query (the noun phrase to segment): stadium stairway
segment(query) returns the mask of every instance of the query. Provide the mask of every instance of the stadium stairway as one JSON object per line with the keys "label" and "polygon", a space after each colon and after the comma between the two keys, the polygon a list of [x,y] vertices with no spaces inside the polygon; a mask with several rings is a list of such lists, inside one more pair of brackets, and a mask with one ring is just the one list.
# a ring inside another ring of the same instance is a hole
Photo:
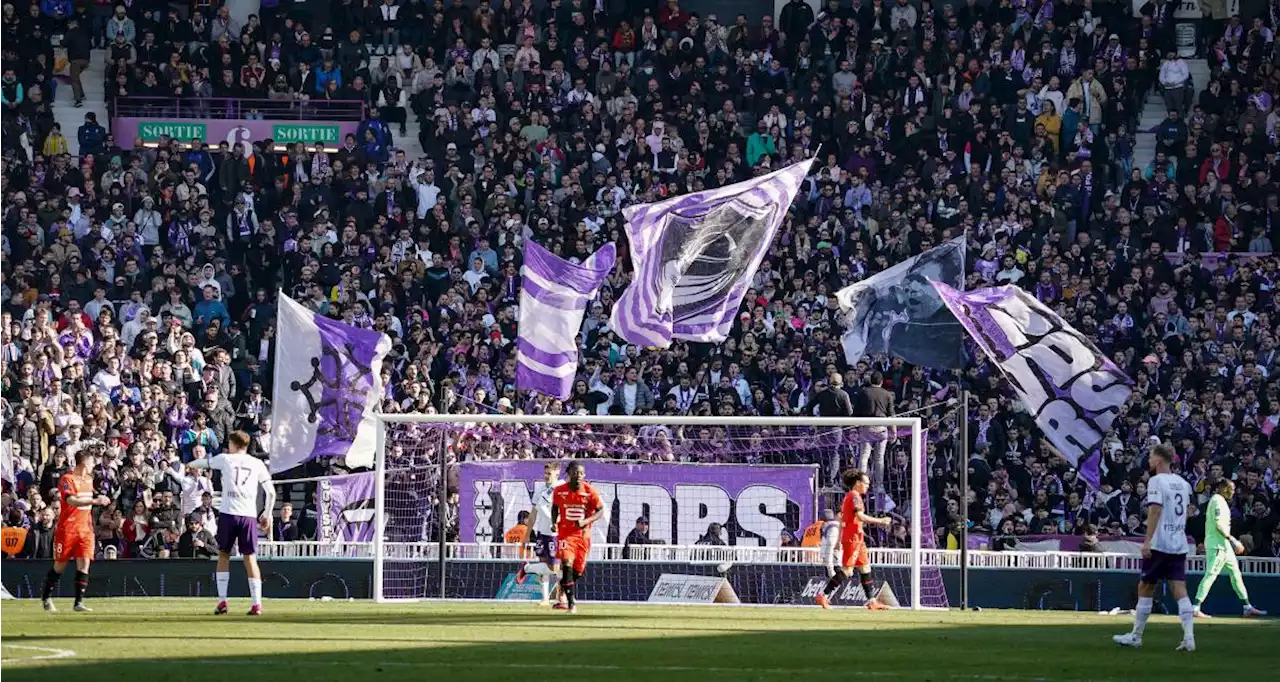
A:
{"label": "stadium stairway", "polygon": [[[1167,112],[1163,98],[1158,90],[1154,89],[1148,94],[1141,113],[1135,141],[1134,160],[1134,168],[1145,169],[1154,157],[1156,148],[1156,136],[1153,130],[1165,119]],[[1206,59],[1194,58],[1187,61],[1194,85],[1196,100],[1208,86],[1210,71]]]}
{"label": "stadium stairway", "polygon": [[89,67],[82,73],[81,80],[85,93],[85,99],[82,107],[75,107],[69,76],[59,77],[54,100],[51,108],[56,121],[61,125],[63,133],[67,139],[69,151],[72,156],[79,156],[78,128],[84,123],[84,114],[94,111],[100,124],[109,128],[109,122],[105,100],[105,50],[95,49],[92,53]]}
{"label": "stadium stairway", "polygon": [[406,134],[400,136],[398,128],[395,132],[395,147],[404,150],[409,161],[415,161],[426,155],[419,139],[420,126],[417,115],[410,109],[407,113]]}

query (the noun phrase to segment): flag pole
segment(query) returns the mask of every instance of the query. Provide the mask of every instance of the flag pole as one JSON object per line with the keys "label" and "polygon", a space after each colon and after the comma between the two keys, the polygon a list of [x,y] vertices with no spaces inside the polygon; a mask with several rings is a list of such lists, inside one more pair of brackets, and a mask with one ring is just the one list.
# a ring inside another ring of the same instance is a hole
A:
{"label": "flag pole", "polygon": [[[448,460],[453,441],[447,429],[441,429],[442,434],[437,491],[438,499],[437,508],[439,535],[438,551],[439,595],[441,599],[446,598],[447,584],[447,528],[449,504],[448,499]],[[442,388],[438,410],[440,414],[450,414],[455,398],[452,380],[447,378],[441,382]]]}
{"label": "flag pole", "polygon": [[960,423],[959,428],[960,442],[960,453],[959,472],[961,497],[960,502],[961,524],[960,543],[960,611],[969,610],[968,570],[969,566],[968,545],[969,507],[967,500],[969,485],[968,475],[969,463],[969,392],[967,388],[961,388]]}

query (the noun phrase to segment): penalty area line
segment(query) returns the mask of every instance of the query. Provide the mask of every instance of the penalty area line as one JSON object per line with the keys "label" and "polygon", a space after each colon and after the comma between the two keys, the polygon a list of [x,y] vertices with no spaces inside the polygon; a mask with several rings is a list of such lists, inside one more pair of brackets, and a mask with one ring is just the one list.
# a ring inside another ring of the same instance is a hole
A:
{"label": "penalty area line", "polygon": [[[602,664],[505,663],[488,661],[462,662],[418,661],[383,661],[372,663],[366,661],[313,660],[309,661],[291,661],[287,664],[317,667],[362,666],[387,667],[404,669],[433,667],[440,668],[538,669],[589,672],[614,672],[641,671],[661,673],[708,673],[712,674],[793,676],[799,674],[828,674],[832,670],[813,668],[761,668],[702,666],[629,666]],[[1110,678],[1069,679],[1065,678],[1009,675],[939,673],[930,675],[931,679],[980,682],[1121,682]],[[204,665],[246,665],[261,666],[261,661],[229,659],[196,659],[189,662]],[[858,670],[858,676],[877,678],[900,678],[909,677],[918,673]],[[352,654],[367,653],[360,649]]]}
{"label": "penalty area line", "polygon": [[0,660],[4,662],[32,661],[43,660],[54,660],[72,658],[77,656],[77,652],[73,650],[44,647],[22,645],[6,644],[0,644],[0,648],[26,651],[43,652],[39,655],[25,656],[17,658],[6,657]]}

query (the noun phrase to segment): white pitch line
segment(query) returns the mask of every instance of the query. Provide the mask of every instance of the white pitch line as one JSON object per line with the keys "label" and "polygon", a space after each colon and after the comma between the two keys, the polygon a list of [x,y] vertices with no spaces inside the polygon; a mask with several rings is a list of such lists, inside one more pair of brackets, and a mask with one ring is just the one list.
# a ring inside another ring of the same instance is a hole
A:
{"label": "white pitch line", "polygon": [[[353,665],[402,668],[469,668],[573,670],[585,672],[629,672],[640,671],[662,673],[704,673],[740,675],[761,674],[787,676],[801,674],[830,674],[832,670],[812,668],[763,668],[684,666],[646,666],[642,667],[599,664],[586,664],[506,663],[483,661],[470,662],[408,661],[381,661],[373,664],[366,661],[306,660],[288,662],[290,666],[336,667]],[[962,680],[977,682],[1122,682],[1111,678],[1072,679],[981,674],[955,674],[941,673],[929,676],[931,679]],[[237,659],[196,659],[188,662],[204,665],[261,666],[263,662]],[[858,670],[857,676],[877,678],[900,678],[909,677],[916,673]],[[353,654],[367,653],[367,650],[355,650]]]}
{"label": "white pitch line", "polygon": [[0,644],[0,647],[28,651],[46,652],[46,654],[16,658],[5,658],[4,661],[22,661],[45,660],[53,660],[71,658],[77,656],[77,652],[73,650],[44,647],[5,644]]}

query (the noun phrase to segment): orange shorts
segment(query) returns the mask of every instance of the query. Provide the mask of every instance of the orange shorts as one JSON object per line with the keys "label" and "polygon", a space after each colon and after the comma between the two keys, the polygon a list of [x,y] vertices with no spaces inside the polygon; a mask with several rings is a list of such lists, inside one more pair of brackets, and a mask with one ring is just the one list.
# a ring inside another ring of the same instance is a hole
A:
{"label": "orange shorts", "polygon": [[94,558],[95,544],[93,533],[81,530],[65,529],[57,529],[55,533],[54,552],[54,559],[57,564],[80,558],[89,559]]}
{"label": "orange shorts", "polygon": [[868,549],[864,538],[855,538],[851,539],[842,539],[841,545],[842,559],[842,566],[846,568],[859,568],[870,565]]}
{"label": "orange shorts", "polygon": [[590,538],[583,536],[570,536],[557,541],[558,549],[557,558],[571,566],[576,573],[580,574],[584,573],[591,546]]}

